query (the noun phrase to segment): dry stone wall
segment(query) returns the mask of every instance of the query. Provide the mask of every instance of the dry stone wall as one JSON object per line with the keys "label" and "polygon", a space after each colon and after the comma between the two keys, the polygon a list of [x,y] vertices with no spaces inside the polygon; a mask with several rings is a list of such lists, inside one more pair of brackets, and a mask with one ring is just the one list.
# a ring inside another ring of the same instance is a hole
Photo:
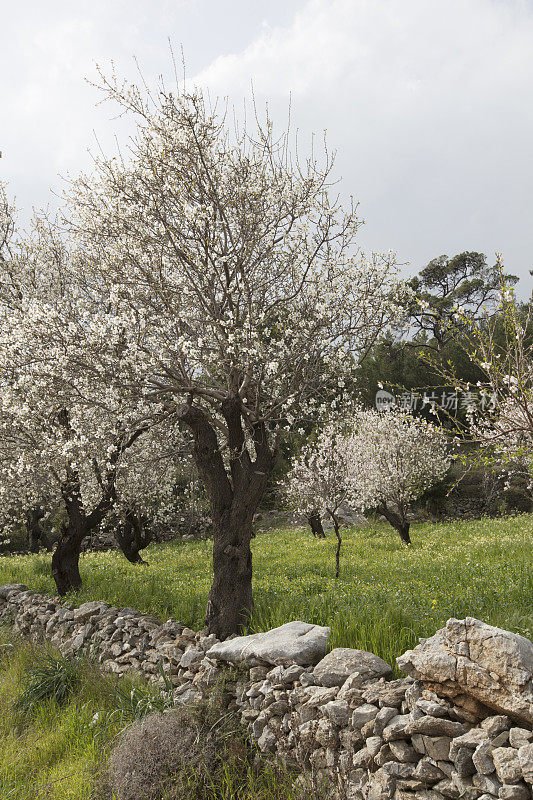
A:
{"label": "dry stone wall", "polygon": [[391,667],[373,654],[341,647],[328,652],[329,629],[294,621],[270,632],[220,642],[205,632],[195,632],[171,620],[164,623],[130,609],[118,609],[96,601],[76,608],[30,591],[20,585],[0,586],[0,619],[33,640],[49,640],[65,654],[92,653],[105,669],[121,674],[134,669],[153,681],[171,681],[176,703],[194,703],[210,691],[223,691],[225,703],[239,711],[242,721],[264,754],[282,759],[300,769],[299,783],[322,784],[337,800],[460,800],[533,800],[533,645],[529,640],[472,619],[449,621],[446,627],[397,660],[406,677],[390,680]]}

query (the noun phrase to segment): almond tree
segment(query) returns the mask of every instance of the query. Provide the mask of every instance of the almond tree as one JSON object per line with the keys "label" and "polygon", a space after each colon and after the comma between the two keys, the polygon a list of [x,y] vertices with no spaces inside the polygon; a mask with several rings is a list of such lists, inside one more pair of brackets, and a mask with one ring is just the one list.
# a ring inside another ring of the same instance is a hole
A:
{"label": "almond tree", "polygon": [[[100,295],[86,285],[82,293],[69,249],[42,220],[37,220],[34,234],[11,244],[9,254],[0,260],[0,415],[2,430],[0,445],[0,492],[5,504],[0,513],[7,513],[14,502],[26,512],[62,504],[66,513],[66,520],[52,558],[52,573],[60,595],[80,587],[79,556],[83,539],[100,524],[115,502],[117,480],[126,453],[154,422],[156,410],[153,404],[146,406],[141,395],[131,402],[128,396],[122,396],[114,378],[121,362],[120,327],[100,302]],[[105,341],[105,360],[89,362],[86,357],[87,349],[102,349],[102,337]]]}
{"label": "almond tree", "polygon": [[293,465],[284,484],[284,493],[290,505],[298,512],[319,521],[325,516],[329,516],[333,523],[337,540],[335,577],[339,578],[341,546],[340,523],[337,511],[347,497],[349,488],[346,478],[348,467],[347,461],[350,457],[347,446],[348,442],[339,425],[328,423],[316,435],[314,439],[304,445]]}
{"label": "almond tree", "polygon": [[[291,157],[288,134],[276,138],[269,120],[250,131],[234,131],[223,114],[209,107],[198,90],[176,96],[163,90],[154,98],[145,99],[138,89],[103,78],[103,89],[137,123],[137,134],[131,142],[127,158],[96,158],[94,175],[78,179],[70,194],[70,223],[78,238],[78,262],[83,268],[83,282],[99,288],[102,307],[108,308],[120,326],[123,397],[143,396],[173,411],[194,437],[193,455],[209,499],[214,529],[214,577],[206,613],[209,630],[223,639],[247,625],[252,607],[252,520],[275,464],[282,435],[300,424],[302,417],[316,416],[326,394],[347,373],[397,312],[398,289],[391,257],[360,255],[355,241],[359,223],[353,207],[344,210],[330,191],[332,161],[326,153],[321,163],[313,153],[301,162]],[[87,352],[88,363],[100,362],[106,352]]]}
{"label": "almond tree", "polygon": [[358,409],[349,423],[350,433],[347,440],[346,479],[350,498],[354,505],[362,509],[375,509],[398,531],[403,542],[410,545],[408,513],[410,504],[434,483],[444,476],[451,462],[447,437],[442,429],[420,418],[415,418],[409,413],[394,408],[385,412],[369,409]]}

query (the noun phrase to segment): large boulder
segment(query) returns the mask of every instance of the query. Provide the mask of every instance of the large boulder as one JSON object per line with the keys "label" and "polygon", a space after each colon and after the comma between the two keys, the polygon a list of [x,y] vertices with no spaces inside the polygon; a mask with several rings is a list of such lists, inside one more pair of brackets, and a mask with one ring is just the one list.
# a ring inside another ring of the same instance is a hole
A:
{"label": "large boulder", "polygon": [[294,663],[304,666],[314,665],[326,654],[331,628],[314,625],[299,621],[293,621],[267,632],[238,637],[217,643],[207,651],[207,657],[237,664],[245,661],[248,665],[268,664],[272,665]]}
{"label": "large boulder", "polygon": [[355,649],[343,648],[335,648],[322,659],[315,667],[313,671],[313,676],[317,684],[329,687],[342,686],[349,677],[357,673],[357,682],[359,686],[368,681],[377,679],[392,672],[391,666],[377,656],[369,652]]}
{"label": "large boulder", "polygon": [[491,626],[468,616],[465,620],[449,619],[446,627],[397,659],[398,666],[409,675],[421,681],[438,695],[453,698],[458,704],[472,697],[484,706],[529,724],[533,724],[533,643],[522,636]]}

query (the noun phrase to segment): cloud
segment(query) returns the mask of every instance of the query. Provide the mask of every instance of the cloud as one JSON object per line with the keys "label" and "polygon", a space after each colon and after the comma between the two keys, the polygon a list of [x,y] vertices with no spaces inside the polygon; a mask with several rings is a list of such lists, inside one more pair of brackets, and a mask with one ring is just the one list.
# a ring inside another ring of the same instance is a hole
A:
{"label": "cloud", "polygon": [[196,77],[199,83],[209,86],[212,92],[237,97],[248,92],[252,79],[259,103],[268,98],[274,115],[281,117],[291,94],[293,119],[302,131],[328,129],[329,142],[338,149],[337,165],[344,178],[343,186],[358,198],[367,223],[364,240],[375,249],[393,248],[417,267],[441,253],[477,248],[492,258],[495,250],[502,250],[510,268],[524,275],[533,260],[533,234],[529,219],[533,164],[530,153],[533,130],[533,8],[530,3],[483,0],[401,0],[312,0],[300,11],[289,27],[267,29],[241,53],[220,57]]}
{"label": "cloud", "polygon": [[533,264],[533,229],[530,218],[533,160],[530,153],[533,136],[533,3],[523,0],[273,0],[268,6],[239,0],[97,0],[73,4],[57,0],[45,4],[32,0],[12,5],[3,16],[0,37],[0,69],[2,88],[0,111],[0,177],[7,178],[24,211],[49,199],[48,188],[62,189],[56,173],[76,173],[90,164],[86,151],[94,128],[106,151],[112,147],[114,132],[124,144],[131,129],[121,121],[112,121],[112,109],[95,105],[100,95],[82,80],[94,74],[94,61],[108,64],[113,57],[119,74],[137,78],[132,56],[136,53],[149,80],[171,72],[167,37],[185,48],[189,73],[213,94],[229,95],[240,109],[252,83],[259,108],[267,101],[274,120],[284,126],[290,97],[293,123],[304,142],[312,132],[327,129],[329,145],[338,151],[337,168],[344,194],[354,194],[366,223],[361,242],[369,249],[398,251],[399,258],[419,267],[436,255],[475,248],[492,258],[496,250],[503,252],[508,268],[524,276]]}

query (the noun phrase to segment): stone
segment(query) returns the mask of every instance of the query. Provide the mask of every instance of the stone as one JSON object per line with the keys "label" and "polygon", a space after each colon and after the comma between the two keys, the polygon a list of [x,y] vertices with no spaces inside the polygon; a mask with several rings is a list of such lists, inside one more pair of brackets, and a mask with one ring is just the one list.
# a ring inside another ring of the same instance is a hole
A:
{"label": "stone", "polygon": [[379,710],[376,706],[369,704],[365,704],[354,710],[352,715],[351,722],[353,728],[359,730],[368,722],[374,720]]}
{"label": "stone", "polygon": [[495,766],[496,773],[503,784],[514,784],[519,782],[522,777],[522,772],[521,765],[518,758],[518,751],[510,747],[501,747],[493,749],[492,755]]}
{"label": "stone", "polygon": [[514,785],[504,785],[499,789],[498,796],[499,800],[530,800],[531,796],[530,790],[528,788],[525,784],[518,784]]}
{"label": "stone", "polygon": [[501,781],[497,778],[495,774],[490,775],[474,774],[472,778],[473,784],[475,787],[483,792],[491,794],[493,796],[497,796],[502,785]]}
{"label": "stone", "polygon": [[83,604],[76,609],[73,614],[74,620],[78,623],[86,622],[89,618],[102,611],[105,605],[98,601],[91,601]]}
{"label": "stone", "polygon": [[447,778],[437,783],[433,788],[440,793],[443,797],[448,798],[452,800],[457,800],[459,797],[459,792],[451,779]]}
{"label": "stone", "polygon": [[[428,756],[436,761],[445,761],[449,759],[450,755],[450,748],[452,740],[450,737],[432,737],[424,735],[416,738],[420,738],[422,742],[422,746],[424,751]],[[415,738],[413,736],[413,744]]]}
{"label": "stone", "polygon": [[392,740],[388,743],[392,754],[397,761],[406,763],[411,762],[416,762],[419,760],[420,756],[414,748],[414,747],[404,740],[399,739],[397,740]]}
{"label": "stone", "polygon": [[342,700],[333,700],[322,706],[322,711],[335,725],[342,726],[347,725],[350,715],[350,709],[347,703]]}
{"label": "stone", "polygon": [[387,663],[377,656],[367,651],[345,648],[335,648],[329,653],[314,667],[313,674],[316,682],[324,686],[342,686],[349,677],[357,673],[359,684],[390,674],[393,670]]}
{"label": "stone", "polygon": [[366,741],[366,747],[373,759],[377,755],[381,748],[383,744],[383,740],[378,736],[371,736]]}
{"label": "stone", "polygon": [[454,766],[457,773],[463,777],[472,776],[477,772],[473,762],[472,757],[473,754],[471,748],[464,747],[459,749],[454,758]]}
{"label": "stone", "polygon": [[491,716],[487,717],[481,721],[480,726],[488,735],[492,739],[494,738],[503,732],[509,730],[511,726],[511,721],[508,716],[498,715],[496,716]]}
{"label": "stone", "polygon": [[424,715],[428,715],[434,717],[442,717],[447,716],[448,708],[443,704],[421,698],[422,699],[417,700],[413,707],[421,710]]}
{"label": "stone", "polygon": [[482,728],[474,728],[460,736],[454,738],[450,748],[450,756],[451,760],[455,760],[456,754],[463,748],[469,748],[474,751],[480,743],[489,743],[489,739],[487,734]]}
{"label": "stone", "polygon": [[406,727],[406,734],[409,736],[413,734],[423,734],[431,736],[445,736],[453,738],[460,736],[465,733],[465,726],[461,723],[438,717],[424,716],[412,721],[410,721]]}
{"label": "stone", "polygon": [[193,647],[191,647],[183,653],[179,662],[181,667],[187,669],[195,662],[198,662],[202,660],[204,656],[204,651]]}
{"label": "stone", "polygon": [[374,734],[377,736],[381,736],[384,730],[387,725],[397,714],[397,709],[392,707],[385,706],[381,708],[375,718],[374,723]]}
{"label": "stone", "polygon": [[346,699],[348,703],[354,700],[360,701],[361,705],[363,702],[363,693],[361,689],[362,683],[360,673],[356,672],[349,676],[343,683],[338,695],[339,699]]}
{"label": "stone", "polygon": [[232,663],[251,662],[265,662],[274,665],[292,662],[302,666],[308,666],[318,663],[325,655],[328,645],[331,628],[314,625],[299,621],[293,621],[264,633],[260,633],[237,637],[216,644],[207,651],[207,656],[211,658]]}
{"label": "stone", "polygon": [[399,708],[405,697],[406,691],[412,682],[410,678],[404,678],[392,681],[386,681],[383,677],[379,681],[370,683],[365,686],[363,692],[363,699],[367,702],[380,705],[381,707],[390,706]]}
{"label": "stone", "polygon": [[445,778],[446,776],[429,758],[423,757],[418,763],[412,777],[418,778],[426,784],[433,784]]}
{"label": "stone", "polygon": [[273,731],[269,727],[265,727],[262,733],[257,742],[259,748],[261,752],[270,752],[274,749],[276,742],[276,736]]}
{"label": "stone", "polygon": [[371,750],[366,746],[355,753],[353,759],[353,765],[355,769],[362,768],[366,769],[370,767],[373,761],[374,757]]}
{"label": "stone", "polygon": [[465,620],[449,619],[446,627],[397,659],[398,666],[409,675],[422,682],[440,696],[449,698],[472,697],[487,707],[529,724],[533,723],[533,643],[524,637],[495,627],[468,616]]}
{"label": "stone", "polygon": [[309,706],[316,706],[325,704],[327,702],[332,700],[336,697],[337,691],[334,687],[330,688],[317,686],[310,686],[305,688],[304,696],[304,703],[306,699]]}
{"label": "stone", "polygon": [[406,739],[410,737],[406,732],[406,728],[410,721],[411,720],[410,715],[398,715],[393,717],[383,731],[383,737],[386,742],[396,739]]}
{"label": "stone", "polygon": [[487,742],[482,742],[472,754],[472,760],[477,772],[481,774],[491,774],[495,769],[494,762],[492,758],[492,748],[491,744]]}
{"label": "stone", "polygon": [[522,776],[527,783],[533,785],[533,744],[528,744],[519,748],[517,752],[518,759],[522,774]]}
{"label": "stone", "polygon": [[518,749],[523,746],[532,742],[533,742],[533,732],[524,728],[512,727],[509,731],[509,743],[513,748]]}

